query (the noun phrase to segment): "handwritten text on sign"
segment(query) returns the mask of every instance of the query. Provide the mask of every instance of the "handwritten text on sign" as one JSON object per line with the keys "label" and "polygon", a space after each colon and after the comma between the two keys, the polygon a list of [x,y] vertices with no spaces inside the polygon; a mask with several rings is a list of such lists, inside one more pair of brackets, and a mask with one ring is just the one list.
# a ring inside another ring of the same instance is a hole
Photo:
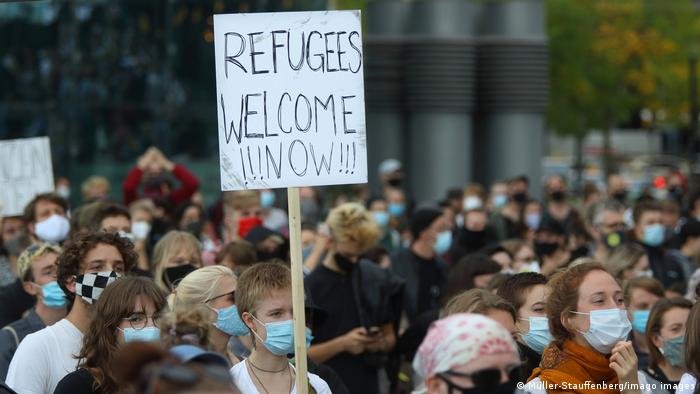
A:
{"label": "handwritten text on sign", "polygon": [[0,190],[0,204],[3,208],[0,216],[12,216],[21,215],[26,204],[37,194],[53,191],[54,187],[49,138],[45,137],[33,138],[0,141]]}
{"label": "handwritten text on sign", "polygon": [[329,11],[325,12],[302,12],[214,15],[217,92],[217,104],[222,190],[230,190],[356,183],[364,183],[367,179],[362,47],[359,11]]}

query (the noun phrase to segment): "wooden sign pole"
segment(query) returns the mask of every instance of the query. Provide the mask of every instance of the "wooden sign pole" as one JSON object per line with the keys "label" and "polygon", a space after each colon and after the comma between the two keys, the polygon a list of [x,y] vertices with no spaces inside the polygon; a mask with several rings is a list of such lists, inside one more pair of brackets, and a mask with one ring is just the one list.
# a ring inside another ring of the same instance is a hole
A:
{"label": "wooden sign pole", "polygon": [[306,341],[305,302],[303,268],[301,241],[301,218],[300,209],[299,188],[295,187],[287,188],[288,195],[289,232],[292,286],[294,332],[296,379],[297,394],[308,394],[307,357]]}

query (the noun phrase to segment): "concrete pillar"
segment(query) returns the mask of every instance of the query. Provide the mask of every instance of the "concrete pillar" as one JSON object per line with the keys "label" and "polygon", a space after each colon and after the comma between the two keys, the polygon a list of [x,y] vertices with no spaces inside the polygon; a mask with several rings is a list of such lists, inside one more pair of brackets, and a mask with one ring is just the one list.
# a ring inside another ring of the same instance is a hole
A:
{"label": "concrete pillar", "polygon": [[544,152],[545,118],[548,96],[548,55],[544,3],[540,0],[516,0],[512,1],[495,1],[484,4],[483,17],[479,27],[479,37],[477,53],[477,72],[478,76],[477,99],[475,162],[475,176],[481,183],[488,184],[520,174],[527,174],[531,179],[531,194],[537,196],[541,193],[540,182],[542,174],[542,156]]}
{"label": "concrete pillar", "polygon": [[414,3],[410,21],[405,54],[406,63],[405,68],[406,104],[408,120],[408,159],[407,168],[413,193],[418,201],[442,198],[449,187],[462,187],[471,179],[472,171],[471,153],[472,149],[472,114],[475,85],[474,76],[475,67],[474,32],[480,9],[478,4],[456,0],[423,0]]}

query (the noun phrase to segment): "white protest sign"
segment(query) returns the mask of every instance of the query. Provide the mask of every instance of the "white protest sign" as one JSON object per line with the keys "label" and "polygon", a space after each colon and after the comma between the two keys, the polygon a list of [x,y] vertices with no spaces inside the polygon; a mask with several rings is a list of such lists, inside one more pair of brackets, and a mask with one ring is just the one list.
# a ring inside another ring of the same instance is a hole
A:
{"label": "white protest sign", "polygon": [[38,194],[53,191],[54,187],[53,173],[49,137],[38,137],[24,139],[6,140],[0,141],[0,204],[3,208],[0,214],[4,216],[12,216],[21,215],[26,204]]}
{"label": "white protest sign", "polygon": [[322,11],[318,12],[299,12],[214,15],[215,52],[219,148],[222,190],[232,190],[365,183],[367,175],[362,39],[359,11]]}

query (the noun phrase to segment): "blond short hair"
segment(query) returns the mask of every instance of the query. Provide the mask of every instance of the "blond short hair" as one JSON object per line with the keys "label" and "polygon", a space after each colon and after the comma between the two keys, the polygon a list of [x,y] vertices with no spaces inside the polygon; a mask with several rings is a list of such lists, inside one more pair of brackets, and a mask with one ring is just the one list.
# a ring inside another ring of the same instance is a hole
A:
{"label": "blond short hair", "polygon": [[504,298],[487,290],[481,289],[472,289],[463,292],[449,300],[440,314],[443,317],[459,313],[463,313],[486,314],[488,310],[493,309],[507,311],[516,321],[517,315],[514,306]]}
{"label": "blond short hair", "polygon": [[156,209],[155,205],[151,199],[140,199],[131,203],[128,208],[131,215],[133,216],[136,211],[147,211],[152,217],[155,213]]}
{"label": "blond short hair", "polygon": [[325,223],[330,227],[331,234],[335,241],[344,242],[353,242],[357,244],[363,252],[375,245],[380,236],[380,231],[378,226],[368,211],[360,203],[344,203],[330,211]]}
{"label": "blond short hair", "polygon": [[213,265],[197,269],[186,276],[181,280],[173,295],[169,299],[169,305],[171,309],[189,308],[205,303],[217,294],[215,293],[219,283],[224,277],[230,277],[236,280],[236,276],[230,268],[220,265]]}
{"label": "blond short hair", "polygon": [[61,247],[56,244],[48,243],[37,244],[31,245],[20,254],[17,261],[18,277],[24,281],[34,281],[33,274],[30,278],[29,274],[32,272],[32,264],[38,259],[50,253],[60,255],[62,251]]}
{"label": "blond short hair", "polygon": [[153,264],[154,280],[159,287],[167,291],[171,291],[165,283],[162,278],[166,262],[184,248],[201,256],[201,247],[199,241],[191,234],[187,232],[174,230],[169,232],[156,243],[153,253]]}
{"label": "blond short hair", "polygon": [[259,192],[255,190],[241,190],[239,191],[230,191],[224,192],[223,199],[223,203],[226,208],[231,209],[237,210],[244,209],[249,209],[252,207],[260,205],[260,199]]}
{"label": "blond short hair", "polygon": [[257,310],[257,303],[264,298],[270,295],[273,291],[291,289],[291,272],[288,267],[280,263],[259,263],[254,265],[242,273],[239,279],[236,292],[236,302],[239,314],[242,319],[242,313],[247,312],[254,315]]}
{"label": "blond short hair", "polygon": [[94,175],[89,177],[82,183],[81,188],[82,195],[84,199],[88,199],[90,196],[90,192],[95,188],[102,188],[105,190],[105,194],[109,194],[110,184],[106,177]]}

